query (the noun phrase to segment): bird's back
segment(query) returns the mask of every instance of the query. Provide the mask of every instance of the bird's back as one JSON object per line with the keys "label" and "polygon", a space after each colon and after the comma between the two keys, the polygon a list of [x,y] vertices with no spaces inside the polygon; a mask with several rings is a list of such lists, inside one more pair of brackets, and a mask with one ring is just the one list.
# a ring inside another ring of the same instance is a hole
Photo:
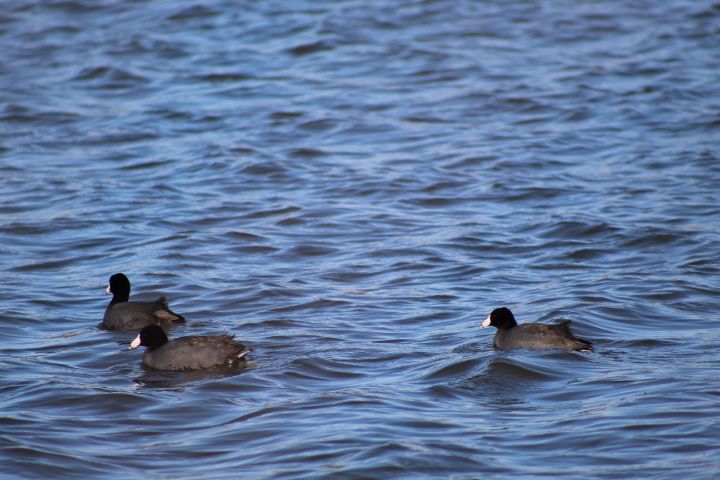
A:
{"label": "bird's back", "polygon": [[186,322],[184,318],[170,310],[167,301],[165,297],[161,297],[153,302],[145,302],[137,301],[109,304],[105,311],[101,327],[109,330],[138,331],[147,326],[152,325],[168,326],[173,324]]}
{"label": "bird's back", "polygon": [[576,337],[571,333],[569,327],[571,321],[565,321],[552,325],[533,323],[521,324],[506,330],[498,330],[495,336],[494,343],[495,347],[501,349],[523,348],[534,349],[552,349],[554,348],[572,350],[591,350],[592,346],[590,342]]}
{"label": "bird's back", "polygon": [[195,336],[181,337],[170,341],[161,347],[153,350],[146,350],[143,357],[143,362],[149,367],[162,370],[180,370],[203,369],[225,366],[235,366],[244,356],[248,351],[246,347],[238,342],[230,335],[220,336]]}

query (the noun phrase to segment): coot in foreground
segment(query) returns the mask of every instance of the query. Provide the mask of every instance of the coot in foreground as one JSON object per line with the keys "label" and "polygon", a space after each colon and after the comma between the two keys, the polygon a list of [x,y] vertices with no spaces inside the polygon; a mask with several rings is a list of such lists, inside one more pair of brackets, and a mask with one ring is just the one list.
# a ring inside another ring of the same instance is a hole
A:
{"label": "coot in foreground", "polygon": [[205,369],[216,367],[234,367],[243,361],[249,350],[243,345],[235,341],[231,335],[211,336],[187,336],[169,340],[162,328],[156,324],[143,328],[137,337],[131,342],[130,349],[134,349],[140,346],[148,347],[143,356],[143,364],[154,369],[170,371]]}
{"label": "coot in foreground", "polygon": [[493,325],[497,330],[493,344],[495,348],[504,349],[526,348],[531,349],[560,349],[584,351],[592,351],[592,346],[591,342],[575,337],[569,330],[570,321],[565,321],[552,325],[529,323],[518,325],[511,311],[505,307],[493,309],[481,325],[482,329]]}

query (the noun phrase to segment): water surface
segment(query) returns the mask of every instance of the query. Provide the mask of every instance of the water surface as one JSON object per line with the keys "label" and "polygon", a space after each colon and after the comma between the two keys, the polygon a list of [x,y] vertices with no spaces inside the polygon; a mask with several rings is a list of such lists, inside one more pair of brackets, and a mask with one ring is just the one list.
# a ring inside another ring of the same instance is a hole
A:
{"label": "water surface", "polygon": [[[0,297],[0,458],[6,478],[400,478],[716,478],[720,473],[720,390],[717,385],[720,341],[720,114],[720,7],[711,1],[315,2],[9,0],[0,5],[0,262],[4,277]],[[121,270],[131,278],[135,300],[164,294],[189,323],[170,335],[233,333],[253,348],[247,367],[233,372],[163,373],[142,369],[139,352],[126,350],[133,335],[96,329],[108,299],[102,295],[108,276]],[[520,322],[572,320],[575,333],[596,343],[596,353],[494,351],[491,332],[478,327],[492,307],[510,306]]]}

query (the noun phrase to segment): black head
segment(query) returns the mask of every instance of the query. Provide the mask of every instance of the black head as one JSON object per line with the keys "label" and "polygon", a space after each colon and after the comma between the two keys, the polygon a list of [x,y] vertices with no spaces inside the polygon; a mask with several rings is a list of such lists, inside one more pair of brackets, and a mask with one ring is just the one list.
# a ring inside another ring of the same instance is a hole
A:
{"label": "black head", "polygon": [[134,349],[140,346],[144,346],[151,350],[158,348],[167,343],[168,339],[163,329],[157,325],[149,325],[151,326],[144,327],[130,345],[130,349]]}
{"label": "black head", "polygon": [[481,325],[482,328],[493,326],[500,330],[506,330],[516,326],[517,323],[511,311],[505,307],[497,308],[492,311]]}
{"label": "black head", "polygon": [[105,292],[108,294],[113,293],[113,298],[111,303],[126,302],[130,299],[129,298],[131,287],[129,280],[123,273],[116,273],[110,277],[108,286]]}

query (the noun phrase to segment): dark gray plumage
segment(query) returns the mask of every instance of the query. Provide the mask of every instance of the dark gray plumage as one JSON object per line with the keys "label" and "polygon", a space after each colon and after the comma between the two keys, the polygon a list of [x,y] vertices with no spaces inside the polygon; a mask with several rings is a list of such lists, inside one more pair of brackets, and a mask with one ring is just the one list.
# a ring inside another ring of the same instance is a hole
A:
{"label": "dark gray plumage", "polygon": [[533,323],[522,324],[518,325],[511,311],[505,306],[492,311],[482,324],[483,328],[493,326],[497,328],[493,343],[494,347],[500,349],[526,348],[531,349],[560,349],[586,351],[592,351],[592,342],[575,337],[569,330],[570,321],[565,321],[552,325]]}
{"label": "dark gray plumage", "polygon": [[166,327],[175,324],[182,324],[186,322],[182,316],[171,311],[164,296],[153,302],[128,301],[131,287],[128,279],[123,273],[118,273],[111,276],[105,293],[112,293],[113,297],[106,309],[100,327],[109,330],[132,331],[136,332],[149,325],[161,325]]}
{"label": "dark gray plumage", "polygon": [[169,340],[161,327],[156,325],[151,325],[142,329],[140,333],[130,345],[131,350],[140,346],[148,347],[143,356],[143,364],[154,369],[170,371],[205,369],[216,367],[234,367],[243,361],[249,350],[242,344],[235,341],[231,335],[213,336],[187,336]]}

